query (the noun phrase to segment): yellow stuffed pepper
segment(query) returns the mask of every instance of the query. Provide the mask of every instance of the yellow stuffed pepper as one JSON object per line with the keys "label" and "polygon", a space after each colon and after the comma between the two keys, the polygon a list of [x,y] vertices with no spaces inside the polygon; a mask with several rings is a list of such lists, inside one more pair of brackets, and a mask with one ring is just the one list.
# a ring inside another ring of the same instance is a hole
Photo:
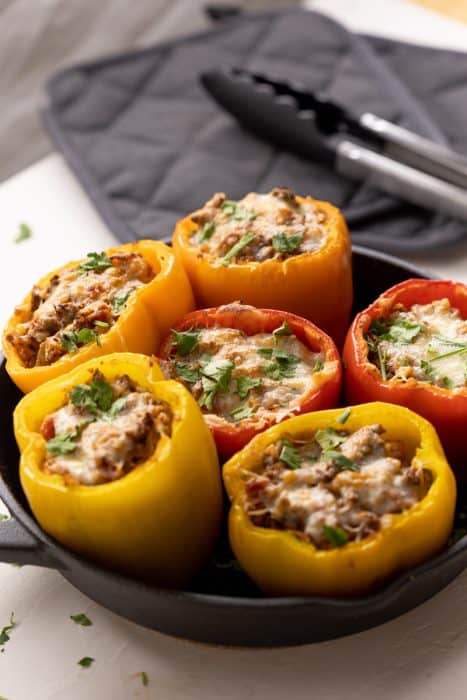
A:
{"label": "yellow stuffed pepper", "polygon": [[3,335],[3,345],[7,372],[20,389],[26,392],[94,357],[120,351],[140,352],[149,354],[157,351],[161,340],[177,319],[194,308],[193,295],[182,265],[175,258],[171,249],[162,243],[155,241],[139,241],[97,253],[89,253],[84,260],[71,262],[41,279],[18,307],[9,321]]}
{"label": "yellow stuffed pepper", "polygon": [[176,381],[164,381],[157,362],[146,356],[129,353],[118,353],[92,360],[34,390],[20,401],[14,413],[15,435],[21,452],[20,469],[21,483],[33,513],[43,529],[71,550],[120,572],[170,587],[182,585],[196,573],[210,555],[218,535],[222,511],[222,498],[218,460],[213,440],[195,401],[187,390]]}
{"label": "yellow stuffed pepper", "polygon": [[239,201],[228,200],[224,194],[218,193],[201,209],[179,222],[174,232],[173,243],[175,254],[182,262],[188,274],[198,307],[214,307],[237,300],[262,308],[273,308],[291,312],[310,320],[328,333],[338,344],[342,344],[348,325],[352,302],[351,246],[346,224],[339,210],[329,203],[317,201],[309,197],[303,198],[284,188],[276,188],[268,194],[251,193]]}
{"label": "yellow stuffed pepper", "polygon": [[224,465],[224,480],[232,505],[229,517],[229,532],[232,548],[241,565],[258,586],[271,595],[356,596],[373,590],[399,571],[415,566],[439,552],[447,543],[452,527],[456,495],[456,483],[434,428],[424,419],[406,408],[383,403],[369,403],[343,409],[327,410],[292,418],[260,434]]}

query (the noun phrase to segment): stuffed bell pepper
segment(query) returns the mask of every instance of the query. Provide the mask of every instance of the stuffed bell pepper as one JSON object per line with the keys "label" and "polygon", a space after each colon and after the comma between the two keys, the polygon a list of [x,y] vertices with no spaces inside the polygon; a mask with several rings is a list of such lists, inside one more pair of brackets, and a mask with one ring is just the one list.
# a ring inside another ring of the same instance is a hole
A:
{"label": "stuffed bell pepper", "polygon": [[190,286],[182,266],[175,258],[170,248],[157,241],[139,241],[98,253],[89,253],[84,260],[71,262],[41,279],[15,311],[8,323],[3,336],[3,347],[7,361],[6,369],[19,388],[26,392],[94,357],[120,351],[151,353],[157,351],[161,339],[176,319],[195,307]]}
{"label": "stuffed bell pepper", "polygon": [[339,398],[341,382],[341,363],[336,347],[331,339],[309,321],[283,311],[260,309],[237,303],[210,309],[203,309],[187,315],[177,323],[161,349],[161,364],[166,376],[183,382],[196,398],[212,431],[220,454],[225,458],[240,449],[255,435],[271,425],[295,414],[336,406]]}
{"label": "stuffed bell pepper", "polygon": [[465,437],[467,426],[467,288],[465,284],[448,281],[411,279],[392,287],[355,318],[347,336],[344,353],[347,400],[352,403],[374,400],[382,400],[406,406],[424,416],[435,426],[450,461],[463,477],[467,475],[467,443]]}
{"label": "stuffed bell pepper", "polygon": [[345,222],[339,210],[326,202],[320,202],[309,197],[303,198],[284,188],[276,188],[268,194],[251,193],[238,201],[228,200],[225,194],[218,193],[200,209],[177,224],[173,240],[174,251],[185,267],[199,307],[215,306],[238,300],[259,307],[285,310],[309,319],[330,335],[338,344],[342,344],[347,329],[352,303],[352,281],[350,241]]}
{"label": "stuffed bell pepper", "polygon": [[129,353],[116,353],[87,362],[34,390],[20,401],[14,413],[15,434],[21,452],[20,469],[21,483],[32,511],[42,528],[66,547],[109,568],[165,586],[180,586],[196,573],[211,553],[219,531],[222,508],[221,486],[218,461],[213,439],[192,396],[177,382],[164,380],[156,361],[146,356]]}
{"label": "stuffed bell pepper", "polygon": [[224,465],[224,480],[232,505],[229,517],[229,535],[233,550],[242,567],[261,589],[272,595],[356,596],[374,590],[397,572],[413,567],[439,552],[448,540],[452,527],[456,495],[456,483],[434,429],[426,420],[405,408],[383,403],[371,403],[343,409],[322,411],[293,418],[262,433]]}

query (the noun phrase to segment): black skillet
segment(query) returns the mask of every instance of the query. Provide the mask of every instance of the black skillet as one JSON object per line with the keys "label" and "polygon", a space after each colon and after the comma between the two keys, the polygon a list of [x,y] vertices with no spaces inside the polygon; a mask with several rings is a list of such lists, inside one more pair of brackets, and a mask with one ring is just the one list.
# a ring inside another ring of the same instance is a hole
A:
{"label": "black skillet", "polygon": [[[251,584],[232,559],[224,533],[215,556],[191,585],[182,591],[158,589],[135,580],[117,575],[71,553],[45,534],[33,519],[20,486],[18,475],[18,453],[12,431],[12,411],[21,394],[8,378],[3,363],[0,367],[0,497],[11,511],[11,519],[0,523],[0,561],[44,566],[56,569],[77,588],[94,600],[117,613],[144,626],[175,636],[208,643],[243,646],[269,646],[294,645],[323,641],[367,629],[396,617],[422,603],[443,588],[467,566],[467,536],[428,562],[400,576],[380,592],[364,598],[345,600],[318,598],[266,598]],[[397,259],[361,248],[354,248],[353,263],[356,292],[355,311],[364,308],[383,290],[409,277],[428,277],[419,270]]]}

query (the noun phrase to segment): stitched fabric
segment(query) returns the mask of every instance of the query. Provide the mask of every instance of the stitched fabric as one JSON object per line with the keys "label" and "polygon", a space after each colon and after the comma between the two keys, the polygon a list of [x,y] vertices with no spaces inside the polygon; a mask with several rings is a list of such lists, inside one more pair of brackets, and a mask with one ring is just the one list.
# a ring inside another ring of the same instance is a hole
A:
{"label": "stitched fabric", "polygon": [[49,104],[44,114],[46,127],[111,230],[123,241],[145,238],[170,239],[175,221],[203,204],[215,191],[225,191],[231,199],[240,198],[249,191],[267,191],[278,184],[287,186],[300,193],[331,201],[344,210],[354,242],[393,252],[429,252],[459,242],[465,235],[466,225],[427,210],[423,210],[389,196],[362,183],[347,180],[320,162],[307,160],[279,150],[249,134],[209,99],[198,82],[199,73],[212,67],[233,64],[297,80],[339,102],[356,113],[370,111],[467,154],[467,138],[464,115],[467,102],[467,54],[416,47],[383,39],[357,36],[318,12],[289,11],[231,16],[210,31],[141,51],[73,67],[54,76],[48,85]]}

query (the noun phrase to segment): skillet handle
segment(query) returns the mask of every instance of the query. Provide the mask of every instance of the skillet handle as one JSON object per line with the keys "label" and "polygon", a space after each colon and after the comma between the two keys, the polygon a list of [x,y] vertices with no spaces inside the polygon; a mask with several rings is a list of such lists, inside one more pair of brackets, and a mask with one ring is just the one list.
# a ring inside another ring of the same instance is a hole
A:
{"label": "skillet handle", "polygon": [[14,517],[9,517],[8,519],[0,521],[0,562],[24,565],[28,564],[58,569],[64,569],[63,565],[56,560],[37,539],[32,536]]}

